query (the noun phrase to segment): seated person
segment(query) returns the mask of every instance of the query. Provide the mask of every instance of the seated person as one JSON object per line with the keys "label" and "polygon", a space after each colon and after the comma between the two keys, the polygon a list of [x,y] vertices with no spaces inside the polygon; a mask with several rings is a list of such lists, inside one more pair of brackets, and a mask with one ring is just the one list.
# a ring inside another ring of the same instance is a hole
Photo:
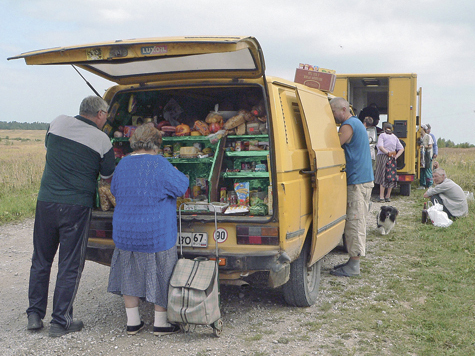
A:
{"label": "seated person", "polygon": [[438,202],[443,205],[443,210],[448,214],[449,218],[453,218],[465,216],[468,214],[468,206],[465,194],[461,187],[447,177],[444,169],[438,168],[433,173],[433,179],[435,186],[430,187],[424,194],[425,199],[430,197],[432,203]]}

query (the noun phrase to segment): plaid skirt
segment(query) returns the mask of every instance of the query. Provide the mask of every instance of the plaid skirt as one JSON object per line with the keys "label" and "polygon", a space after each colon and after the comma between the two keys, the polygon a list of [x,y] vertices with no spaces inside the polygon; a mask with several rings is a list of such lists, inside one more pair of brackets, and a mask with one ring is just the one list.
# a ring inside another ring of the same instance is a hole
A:
{"label": "plaid skirt", "polygon": [[386,188],[395,188],[397,185],[397,181],[393,182],[388,182],[386,179],[386,165],[389,160],[389,156],[385,155],[378,154],[376,157],[376,163],[375,178],[374,183],[377,184],[381,185]]}
{"label": "plaid skirt", "polygon": [[176,245],[168,250],[155,253],[150,253],[127,251],[115,248],[112,259],[108,288],[108,292],[121,295],[135,296],[154,304],[166,308],[168,303],[168,293],[169,283],[176,263],[178,259]]}

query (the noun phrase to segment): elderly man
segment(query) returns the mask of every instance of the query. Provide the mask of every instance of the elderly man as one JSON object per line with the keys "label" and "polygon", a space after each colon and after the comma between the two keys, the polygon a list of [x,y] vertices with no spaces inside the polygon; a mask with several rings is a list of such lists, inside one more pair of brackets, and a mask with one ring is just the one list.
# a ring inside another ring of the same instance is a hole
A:
{"label": "elderly man", "polygon": [[332,99],[330,103],[336,124],[340,124],[339,135],[340,143],[345,152],[347,179],[347,219],[344,233],[346,238],[348,253],[350,257],[346,263],[334,267],[330,274],[338,276],[351,277],[360,275],[360,257],[365,255],[366,233],[366,214],[368,210],[374,178],[371,159],[370,149],[368,143],[368,138],[365,127],[357,117],[353,116],[350,110],[348,102],[343,98],[338,97]]}
{"label": "elderly man", "polygon": [[450,218],[462,217],[468,214],[468,206],[465,194],[460,186],[458,185],[450,179],[446,177],[445,169],[439,168],[433,172],[433,178],[435,186],[429,188],[424,194],[424,198],[430,198],[433,203],[438,202],[443,205],[443,210],[447,213]]}
{"label": "elderly man", "polygon": [[58,270],[53,299],[52,317],[49,333],[50,337],[57,337],[73,332],[80,331],[83,327],[83,321],[73,319],[73,305],[84,265],[90,219],[96,191],[98,174],[104,179],[111,178],[115,168],[114,152],[109,138],[102,130],[107,118],[108,105],[102,98],[95,96],[88,96],[80,104],[79,115],[75,116],[60,115],[50,123],[45,139],[46,153],[46,162],[37,201],[33,238],[33,252],[28,295],[29,299],[27,330],[38,330],[42,328],[47,308],[51,269],[54,258],[59,248]]}

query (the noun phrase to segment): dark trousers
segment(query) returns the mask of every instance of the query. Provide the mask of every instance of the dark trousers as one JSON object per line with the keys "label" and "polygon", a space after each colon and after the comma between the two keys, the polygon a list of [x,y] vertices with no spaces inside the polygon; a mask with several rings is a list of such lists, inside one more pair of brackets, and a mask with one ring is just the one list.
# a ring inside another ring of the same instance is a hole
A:
{"label": "dark trousers", "polygon": [[26,314],[37,313],[43,319],[46,313],[51,267],[56,253],[59,247],[58,271],[53,299],[53,310],[51,323],[56,323],[68,329],[73,319],[73,304],[77,291],[82,272],[84,267],[88,234],[91,212],[91,208],[81,206],[37,201],[33,240],[34,248],[30,272],[29,291],[29,307]]}

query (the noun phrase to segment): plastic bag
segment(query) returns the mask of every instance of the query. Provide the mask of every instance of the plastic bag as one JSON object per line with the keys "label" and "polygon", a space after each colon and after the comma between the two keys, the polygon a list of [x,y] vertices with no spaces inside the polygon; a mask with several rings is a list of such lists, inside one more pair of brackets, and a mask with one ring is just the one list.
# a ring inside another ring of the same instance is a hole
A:
{"label": "plastic bag", "polygon": [[435,205],[430,206],[427,210],[429,217],[432,222],[433,225],[437,227],[449,227],[453,222],[453,221],[449,219],[447,213],[443,211],[443,206],[438,203],[433,204]]}

